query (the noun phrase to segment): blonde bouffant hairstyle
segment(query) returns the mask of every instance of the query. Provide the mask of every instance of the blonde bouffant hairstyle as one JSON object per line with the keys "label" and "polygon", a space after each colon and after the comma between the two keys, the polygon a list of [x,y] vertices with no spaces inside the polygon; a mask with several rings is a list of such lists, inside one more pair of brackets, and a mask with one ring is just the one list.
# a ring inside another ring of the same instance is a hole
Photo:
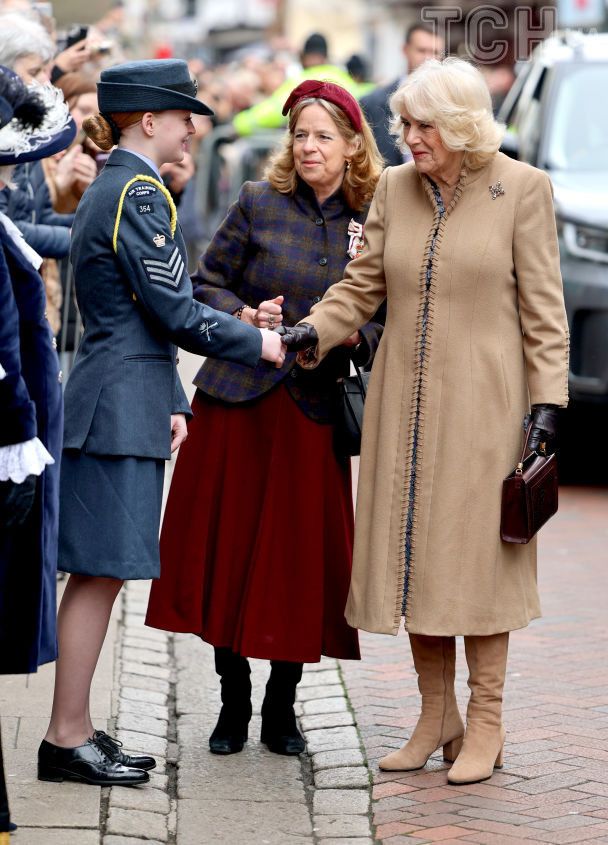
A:
{"label": "blonde bouffant hairstyle", "polygon": [[356,150],[350,159],[350,166],[345,170],[342,189],[347,204],[352,210],[360,211],[370,202],[383,169],[383,161],[368,123],[362,115],[362,132],[357,132],[341,109],[329,101],[319,98],[304,98],[296,103],[290,111],[288,129],[283,139],[281,147],[271,158],[264,175],[274,189],[283,194],[293,195],[297,187],[297,177],[293,154],[294,131],[299,115],[306,106],[317,104],[325,108],[334,121],[342,138],[348,143],[356,142]]}
{"label": "blonde bouffant hairstyle", "polygon": [[393,116],[391,123],[391,133],[397,138],[399,147],[406,146],[401,115],[405,114],[417,121],[431,124],[436,127],[444,147],[451,151],[464,151],[464,165],[471,170],[479,169],[490,162],[498,150],[504,134],[505,127],[494,119],[490,94],[481,72],[468,62],[458,58],[449,57],[442,60],[429,59],[407,77],[390,99],[390,106]]}

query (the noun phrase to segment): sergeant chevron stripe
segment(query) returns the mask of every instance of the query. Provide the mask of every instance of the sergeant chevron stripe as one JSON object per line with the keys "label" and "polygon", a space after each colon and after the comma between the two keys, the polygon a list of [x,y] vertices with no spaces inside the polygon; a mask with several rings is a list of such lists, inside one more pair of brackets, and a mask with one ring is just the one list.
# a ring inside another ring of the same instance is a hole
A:
{"label": "sergeant chevron stripe", "polygon": [[142,258],[142,263],[151,282],[167,284],[176,288],[178,287],[184,271],[184,262],[177,247],[175,247],[170,257],[167,261],[156,259]]}

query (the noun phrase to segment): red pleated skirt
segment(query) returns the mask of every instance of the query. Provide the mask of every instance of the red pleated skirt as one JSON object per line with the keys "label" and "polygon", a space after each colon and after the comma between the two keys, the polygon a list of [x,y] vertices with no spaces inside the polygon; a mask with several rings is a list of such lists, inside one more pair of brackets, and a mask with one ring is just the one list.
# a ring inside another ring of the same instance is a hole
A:
{"label": "red pleated skirt", "polygon": [[336,459],[332,446],[332,426],[315,423],[304,414],[283,386],[252,402],[229,405],[198,392],[192,404],[194,417],[189,424],[187,441],[180,448],[165,513],[160,542],[161,576],[152,585],[146,624],[166,630],[195,633],[214,646],[229,647],[246,657],[316,663],[321,655],[359,659],[358,633],[345,623],[344,612],[350,582],[353,536],[353,516],[350,463]]}

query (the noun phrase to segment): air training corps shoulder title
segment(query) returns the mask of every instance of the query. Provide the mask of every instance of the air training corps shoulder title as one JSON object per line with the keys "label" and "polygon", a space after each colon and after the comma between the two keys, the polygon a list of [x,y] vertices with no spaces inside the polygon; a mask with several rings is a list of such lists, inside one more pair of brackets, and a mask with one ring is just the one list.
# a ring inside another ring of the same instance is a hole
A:
{"label": "air training corps shoulder title", "polygon": [[170,213],[170,229],[171,239],[174,235],[177,223],[177,211],[172,197],[165,185],[152,177],[140,174],[128,181],[121,192],[115,222],[113,236],[113,249],[116,254],[118,247],[118,236],[125,200],[136,203],[136,210],[140,215],[154,212],[154,204],[149,201],[156,197],[158,192],[162,194],[169,207]]}
{"label": "air training corps shoulder title", "polygon": [[178,246],[173,239],[175,234],[177,219],[176,209],[172,198],[165,186],[159,181],[150,176],[138,175],[130,180],[122,189],[114,225],[113,242],[114,251],[118,252],[119,245],[128,251],[130,260],[138,263],[143,270],[147,281],[152,284],[177,289],[186,271],[185,261]]}

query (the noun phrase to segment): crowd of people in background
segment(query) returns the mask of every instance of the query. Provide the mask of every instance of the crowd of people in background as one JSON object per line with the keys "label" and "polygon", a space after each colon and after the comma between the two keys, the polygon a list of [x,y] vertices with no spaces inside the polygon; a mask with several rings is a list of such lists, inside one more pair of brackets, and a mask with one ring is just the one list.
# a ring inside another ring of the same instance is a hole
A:
{"label": "crowd of people in background", "polygon": [[[79,199],[104,165],[108,154],[96,148],[82,131],[82,120],[97,109],[96,84],[101,70],[132,57],[135,47],[124,23],[124,10],[119,2],[93,26],[74,25],[60,33],[42,5],[25,0],[0,1],[0,64],[14,69],[26,84],[50,84],[63,94],[79,131],[70,148],[35,164],[18,167],[11,186],[0,191],[0,211],[12,219],[44,261],[42,270],[47,296],[47,313],[54,335],[60,333],[63,292],[67,282],[57,263],[68,256],[71,224]],[[212,64],[199,57],[187,58],[189,69],[198,86],[198,97],[215,111],[213,117],[198,117],[195,123],[196,133],[183,162],[163,166],[162,175],[177,205],[186,196],[181,215],[187,243],[189,233],[200,232],[201,223],[195,219],[194,179],[199,145],[218,125],[237,136],[247,136],[258,131],[285,127],[287,118],[280,112],[288,92],[301,81],[312,77],[338,83],[360,100],[386,164],[395,165],[405,160],[388,132],[388,99],[408,71],[412,72],[427,58],[440,56],[444,50],[443,40],[426,24],[415,24],[404,34],[403,59],[392,80],[371,80],[367,58],[354,53],[341,64],[333,59],[328,39],[321,33],[311,33],[299,48],[278,38],[237,50],[233,56]],[[506,68],[492,71],[499,74],[496,103],[513,79]],[[168,58],[174,51],[169,44],[158,44],[153,48],[154,58]]]}

